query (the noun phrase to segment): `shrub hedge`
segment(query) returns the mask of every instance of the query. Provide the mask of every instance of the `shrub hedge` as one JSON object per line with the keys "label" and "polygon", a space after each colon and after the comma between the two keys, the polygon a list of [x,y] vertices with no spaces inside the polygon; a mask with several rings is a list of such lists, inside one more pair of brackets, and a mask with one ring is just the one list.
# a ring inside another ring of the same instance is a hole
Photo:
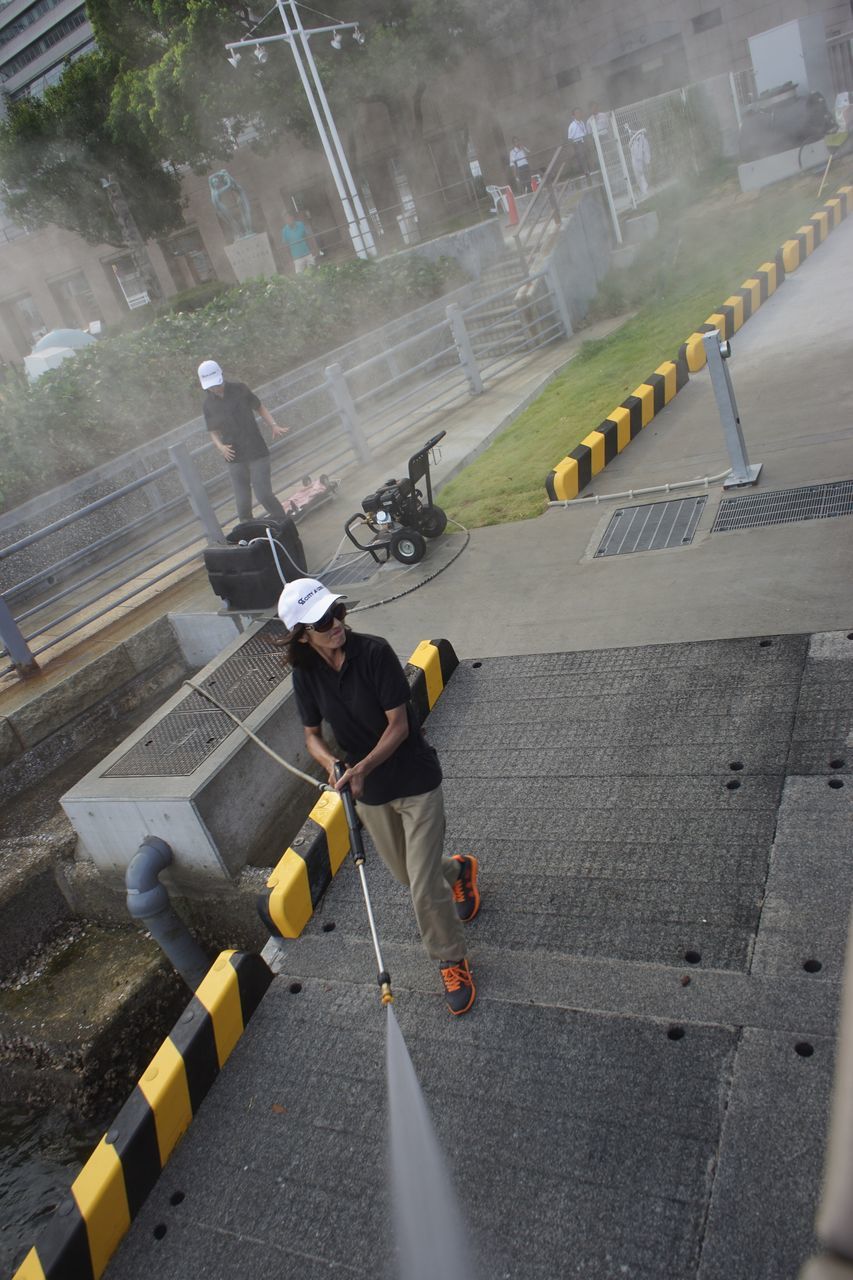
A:
{"label": "shrub hedge", "polygon": [[203,358],[216,358],[234,378],[259,385],[465,282],[457,262],[444,258],[434,264],[413,256],[324,266],[297,278],[275,277],[221,290],[204,306],[191,311],[163,314],[140,330],[106,338],[31,384],[16,369],[0,388],[0,510],[10,508],[199,414],[201,397],[195,368]]}

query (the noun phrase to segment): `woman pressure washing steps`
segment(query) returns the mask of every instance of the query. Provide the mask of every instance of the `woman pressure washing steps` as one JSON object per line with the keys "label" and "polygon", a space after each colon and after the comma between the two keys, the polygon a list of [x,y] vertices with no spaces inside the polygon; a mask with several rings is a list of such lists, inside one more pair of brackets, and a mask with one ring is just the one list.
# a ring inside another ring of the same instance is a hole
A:
{"label": "woman pressure washing steps", "polygon": [[[426,742],[413,708],[404,670],[386,639],[356,633],[344,625],[346,604],[316,579],[300,578],[286,584],[279,601],[278,614],[290,633],[288,654],[293,670],[294,692],[310,755],[328,771],[330,785],[341,791],[349,787],[360,817],[382,859],[396,879],[409,888],[424,946],[438,965],[448,1007],[454,1016],[468,1012],[475,998],[475,986],[466,957],[463,924],[474,919],[480,906],[477,859],[472,856],[442,854],[445,827],[441,768],[436,751]],[[336,757],[322,737],[322,720],[326,721],[345,755],[347,769],[339,779],[335,774]]]}

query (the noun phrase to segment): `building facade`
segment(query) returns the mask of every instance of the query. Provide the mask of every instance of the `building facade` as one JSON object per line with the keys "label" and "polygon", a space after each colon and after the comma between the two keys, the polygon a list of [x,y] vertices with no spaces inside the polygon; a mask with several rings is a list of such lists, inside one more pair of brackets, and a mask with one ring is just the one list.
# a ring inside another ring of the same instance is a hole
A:
{"label": "building facade", "polygon": [[[463,72],[436,81],[424,99],[424,143],[416,160],[400,151],[383,106],[364,107],[347,125],[344,141],[383,251],[417,237],[413,189],[430,192],[435,205],[451,216],[475,205],[485,183],[506,183],[512,136],[518,136],[543,163],[564,138],[571,110],[579,105],[586,115],[592,101],[609,110],[724,73],[750,68],[748,37],[794,19],[820,15],[837,69],[837,88],[853,89],[851,0],[632,0],[528,0],[526,21],[520,24],[518,7],[498,11],[485,47],[465,61]],[[54,227],[29,233],[13,226],[0,210],[0,359],[19,362],[39,336],[50,328],[119,322],[132,304],[135,268],[127,252],[108,245],[91,246],[75,235]],[[289,254],[280,242],[284,212],[290,209],[309,219],[320,246],[330,258],[352,254],[339,202],[322,154],[293,139],[272,155],[260,157],[245,144],[225,165],[248,198],[253,232],[267,232],[278,270],[291,270]],[[92,45],[83,5],[67,0],[0,0],[0,74],[7,97],[33,91],[60,74],[63,60]],[[164,297],[214,279],[235,282],[225,249],[233,235],[212,204],[209,175],[184,174],[185,226],[178,234],[147,246],[152,268]]]}

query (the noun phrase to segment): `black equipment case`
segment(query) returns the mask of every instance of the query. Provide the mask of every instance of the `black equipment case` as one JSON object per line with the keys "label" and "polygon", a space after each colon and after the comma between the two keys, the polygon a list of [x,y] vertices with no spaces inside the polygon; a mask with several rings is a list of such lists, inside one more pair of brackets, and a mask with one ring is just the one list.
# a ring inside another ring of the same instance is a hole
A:
{"label": "black equipment case", "polygon": [[284,521],[266,520],[252,520],[238,524],[227,536],[227,545],[208,546],[204,551],[204,560],[212,590],[223,600],[228,609],[253,611],[269,609],[276,604],[283,586],[267,533],[268,528],[275,542],[279,564],[287,582],[304,575],[306,568],[305,552],[298,531],[292,519],[288,516]]}

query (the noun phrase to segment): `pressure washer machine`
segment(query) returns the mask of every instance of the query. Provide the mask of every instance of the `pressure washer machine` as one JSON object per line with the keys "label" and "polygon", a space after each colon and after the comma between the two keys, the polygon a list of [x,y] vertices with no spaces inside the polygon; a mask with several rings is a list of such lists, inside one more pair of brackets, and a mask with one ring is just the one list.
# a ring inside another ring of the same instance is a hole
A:
{"label": "pressure washer machine", "polygon": [[362,503],[362,511],[354,513],[345,524],[346,535],[359,550],[369,552],[377,563],[385,564],[392,557],[407,565],[419,563],[427,552],[427,539],[435,539],[445,531],[447,520],[445,512],[433,502],[430,468],[430,455],[447,433],[443,430],[429,440],[409,460],[407,478],[387,480],[378,490],[365,496]]}
{"label": "pressure washer machine", "polygon": [[304,575],[306,568],[305,551],[298,531],[290,516],[283,520],[261,519],[238,523],[227,535],[226,544],[205,547],[204,560],[211,587],[224,602],[226,608],[233,611],[262,611],[275,606],[285,582]]}

